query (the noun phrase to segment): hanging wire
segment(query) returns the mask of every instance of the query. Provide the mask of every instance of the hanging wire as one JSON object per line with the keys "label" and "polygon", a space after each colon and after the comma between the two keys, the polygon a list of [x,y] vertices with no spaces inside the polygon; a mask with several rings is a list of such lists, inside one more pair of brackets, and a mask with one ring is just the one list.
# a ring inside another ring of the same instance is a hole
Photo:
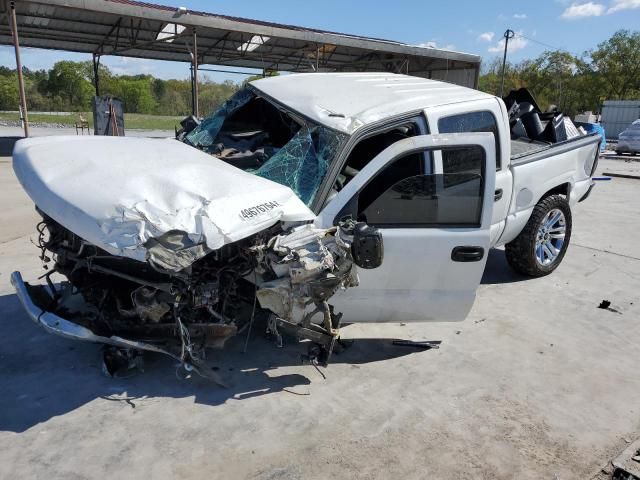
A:
{"label": "hanging wire", "polygon": [[514,38],[515,37],[519,37],[521,38],[548,48],[550,48],[554,50],[564,50],[564,49],[548,44],[526,36],[520,33],[515,32]]}

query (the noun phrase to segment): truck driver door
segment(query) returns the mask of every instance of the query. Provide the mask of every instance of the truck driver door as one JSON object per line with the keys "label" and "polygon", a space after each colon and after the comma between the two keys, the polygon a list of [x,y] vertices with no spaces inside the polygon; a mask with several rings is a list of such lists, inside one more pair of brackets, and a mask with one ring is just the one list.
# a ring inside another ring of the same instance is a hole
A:
{"label": "truck driver door", "polygon": [[365,166],[325,207],[318,217],[317,225],[327,227],[350,215],[380,229],[384,244],[384,258],[381,266],[369,270],[358,268],[360,286],[336,293],[331,302],[348,322],[456,321],[464,319],[473,305],[475,294],[483,273],[490,244],[490,229],[494,199],[495,167],[495,143],[492,133],[455,133],[411,137],[394,143]]}

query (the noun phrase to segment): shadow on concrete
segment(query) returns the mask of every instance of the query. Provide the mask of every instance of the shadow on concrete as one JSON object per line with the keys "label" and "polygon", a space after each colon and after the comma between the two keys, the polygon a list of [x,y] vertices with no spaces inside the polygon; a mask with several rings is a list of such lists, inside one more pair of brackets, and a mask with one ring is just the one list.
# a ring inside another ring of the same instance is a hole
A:
{"label": "shadow on concrete", "polygon": [[504,250],[500,249],[491,249],[489,252],[485,269],[481,280],[481,284],[498,284],[513,283],[528,280],[529,278],[514,271],[507,262],[505,255]]}
{"label": "shadow on concrete", "polygon": [[0,137],[0,157],[5,156],[11,156],[13,151],[14,146],[17,141],[23,138],[18,136],[12,137],[13,136],[5,137]]}
{"label": "shadow on concrete", "polygon": [[[176,374],[177,363],[163,355],[144,352],[145,371],[126,378],[109,379],[101,371],[102,356],[99,345],[69,340],[49,334],[28,319],[15,295],[0,296],[0,317],[3,321],[0,342],[0,431],[22,432],[53,417],[66,414],[98,398],[112,399],[125,395],[134,405],[138,397],[194,397],[194,402],[210,405],[218,405],[230,400],[240,400],[291,389],[323,379],[311,364],[302,367],[303,373],[279,374],[276,367],[297,366],[302,365],[302,354],[306,353],[307,345],[291,339],[280,349],[258,333],[265,330],[263,326],[255,325],[247,354],[243,354],[244,335],[232,339],[222,351],[210,351],[207,361],[230,387],[225,389],[197,376],[178,378]],[[333,358],[327,369],[321,369],[324,374],[331,377],[331,364],[363,364],[391,359],[425,351],[417,349],[392,345],[393,339],[356,339],[351,347]]]}

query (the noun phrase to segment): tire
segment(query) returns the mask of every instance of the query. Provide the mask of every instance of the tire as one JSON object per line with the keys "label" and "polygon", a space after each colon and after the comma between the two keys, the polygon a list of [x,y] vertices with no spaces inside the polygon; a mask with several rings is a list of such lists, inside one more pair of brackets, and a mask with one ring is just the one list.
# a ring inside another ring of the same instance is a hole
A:
{"label": "tire", "polygon": [[[565,197],[558,195],[552,195],[542,199],[534,208],[530,218],[522,232],[512,241],[506,245],[505,250],[506,258],[510,266],[516,271],[522,274],[533,277],[540,277],[552,273],[559,265],[564,257],[570,241],[572,226],[571,209]],[[558,216],[558,211],[562,214],[554,223],[553,220]]]}

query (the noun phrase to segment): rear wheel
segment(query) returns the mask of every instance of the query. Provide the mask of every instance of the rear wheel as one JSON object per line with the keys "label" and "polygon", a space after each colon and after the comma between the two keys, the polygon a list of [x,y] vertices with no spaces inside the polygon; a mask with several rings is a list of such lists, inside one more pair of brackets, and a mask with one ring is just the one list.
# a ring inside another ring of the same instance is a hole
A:
{"label": "rear wheel", "polygon": [[522,232],[511,242],[506,245],[505,250],[507,261],[513,269],[523,274],[534,277],[547,275],[554,271],[562,261],[568,247],[571,235],[572,221],[570,206],[565,198],[560,195],[552,195],[543,199],[534,207],[531,217]]}

